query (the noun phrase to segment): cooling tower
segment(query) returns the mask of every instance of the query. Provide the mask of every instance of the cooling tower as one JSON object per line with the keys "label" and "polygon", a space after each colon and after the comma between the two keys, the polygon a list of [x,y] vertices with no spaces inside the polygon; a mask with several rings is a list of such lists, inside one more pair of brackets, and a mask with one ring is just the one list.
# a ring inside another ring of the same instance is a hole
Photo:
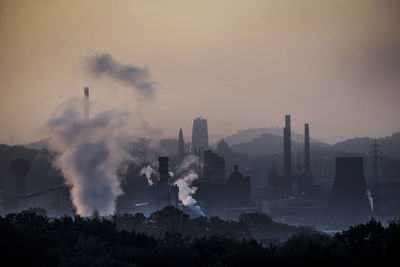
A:
{"label": "cooling tower", "polygon": [[192,137],[191,151],[193,154],[196,149],[200,154],[203,154],[205,150],[207,150],[209,146],[208,133],[207,120],[203,118],[198,117],[193,120]]}
{"label": "cooling tower", "polygon": [[329,207],[330,211],[336,214],[348,215],[352,217],[368,215],[371,210],[370,204],[367,193],[368,191],[364,177],[363,168],[363,157],[338,157],[336,160],[336,171],[334,183],[330,194],[329,203]]}

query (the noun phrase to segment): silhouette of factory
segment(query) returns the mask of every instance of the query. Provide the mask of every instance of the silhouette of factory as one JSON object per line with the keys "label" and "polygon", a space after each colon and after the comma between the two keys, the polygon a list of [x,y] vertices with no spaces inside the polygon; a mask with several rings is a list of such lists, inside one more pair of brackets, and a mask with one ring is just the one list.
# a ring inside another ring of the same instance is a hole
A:
{"label": "silhouette of factory", "polygon": [[[297,165],[293,165],[291,119],[291,115],[285,115],[285,125],[283,129],[283,155],[279,161],[283,165],[273,165],[268,175],[264,176],[263,180],[267,186],[260,190],[251,176],[257,171],[246,165],[240,166],[243,162],[237,153],[233,153],[227,142],[222,138],[213,150],[209,143],[207,119],[200,117],[193,119],[191,143],[185,143],[182,127],[179,130],[176,151],[176,155],[159,156],[157,173],[153,178],[154,183],[150,185],[142,178],[123,185],[125,194],[118,199],[117,211],[130,213],[141,212],[147,214],[167,206],[174,206],[182,209],[194,216],[199,214],[182,204],[180,200],[179,188],[175,183],[177,178],[173,174],[188,157],[195,158],[195,163],[192,170],[198,177],[190,186],[195,188],[193,196],[197,202],[197,206],[208,216],[219,216],[226,219],[237,219],[242,213],[263,212],[279,218],[298,218],[305,215],[314,218],[326,216],[366,216],[370,214],[374,203],[364,178],[362,157],[336,157],[336,170],[332,189],[329,193],[321,191],[319,186],[314,184],[313,171],[311,163],[310,136],[310,127],[309,123],[304,123],[304,141],[303,156],[298,152]],[[11,162],[10,167],[15,176],[15,189],[2,197],[2,212],[17,211],[36,206],[60,211],[51,213],[57,215],[75,213],[70,200],[68,187],[64,185],[56,186],[46,190],[31,192],[26,192],[26,179],[31,167],[31,162],[25,159],[18,158]],[[89,117],[89,87],[84,87],[84,115]],[[140,197],[132,197],[140,191]]]}

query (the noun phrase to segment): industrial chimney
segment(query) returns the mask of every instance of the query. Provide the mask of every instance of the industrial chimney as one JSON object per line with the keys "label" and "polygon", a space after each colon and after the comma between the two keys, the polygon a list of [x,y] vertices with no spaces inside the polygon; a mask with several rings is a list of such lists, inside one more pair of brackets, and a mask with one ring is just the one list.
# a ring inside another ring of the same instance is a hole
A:
{"label": "industrial chimney", "polygon": [[291,177],[291,129],[290,115],[285,115],[285,126],[283,131],[284,151],[284,176],[287,178]]}
{"label": "industrial chimney", "polygon": [[181,161],[182,159],[183,161],[184,155],[184,144],[185,146],[184,141],[183,135],[182,128],[180,128],[179,132],[178,149],[178,153]]}
{"label": "industrial chimney", "polygon": [[304,126],[304,139],[305,137],[304,146],[304,171],[305,175],[311,175],[310,156],[310,142],[309,129],[309,125],[307,122]]}
{"label": "industrial chimney", "polygon": [[85,117],[89,117],[89,87],[84,87],[84,113]]}
{"label": "industrial chimney", "polygon": [[170,205],[170,198],[169,177],[169,158],[167,157],[159,157],[158,159],[159,163],[159,167],[158,171],[159,175],[159,180],[157,186],[157,203],[158,209],[161,209],[165,207]]}

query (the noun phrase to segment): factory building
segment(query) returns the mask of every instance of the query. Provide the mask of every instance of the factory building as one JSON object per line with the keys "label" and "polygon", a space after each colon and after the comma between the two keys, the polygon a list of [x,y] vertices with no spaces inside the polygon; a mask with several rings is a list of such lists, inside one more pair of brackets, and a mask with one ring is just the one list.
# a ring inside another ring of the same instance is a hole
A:
{"label": "factory building", "polygon": [[198,117],[193,120],[192,137],[191,149],[191,153],[195,153],[196,152],[202,155],[203,155],[204,151],[208,149],[209,149],[208,128],[207,124],[207,120],[201,117]]}

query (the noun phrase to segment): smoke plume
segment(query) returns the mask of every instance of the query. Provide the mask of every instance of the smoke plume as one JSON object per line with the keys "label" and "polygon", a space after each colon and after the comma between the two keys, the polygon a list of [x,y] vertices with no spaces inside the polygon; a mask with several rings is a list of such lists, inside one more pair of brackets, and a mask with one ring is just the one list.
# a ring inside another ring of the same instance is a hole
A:
{"label": "smoke plume", "polygon": [[56,160],[55,164],[62,172],[65,178],[67,185],[71,186],[71,195],[72,201],[77,210],[77,213],[83,216],[89,216],[97,211],[101,216],[113,214],[116,206],[116,198],[123,193],[120,186],[120,182],[117,173],[123,171],[124,164],[132,160],[131,156],[124,150],[118,139],[120,135],[120,131],[128,117],[127,113],[110,110],[101,112],[90,118],[82,115],[81,107],[81,102],[77,100],[72,100],[62,105],[48,123],[47,127],[51,135],[51,147],[60,154]]}
{"label": "smoke plume", "polygon": [[371,193],[369,189],[366,190],[366,195],[368,199],[370,205],[371,211],[372,212],[374,211],[373,198]]}
{"label": "smoke plume", "polygon": [[156,176],[159,174],[153,169],[154,168],[150,165],[143,167],[140,172],[140,175],[145,175],[145,176],[147,179],[147,181],[150,186],[154,184],[153,179],[153,175]]}
{"label": "smoke plume", "polygon": [[148,69],[139,67],[132,65],[124,65],[112,58],[112,56],[106,53],[102,53],[88,58],[88,67],[90,72],[98,76],[104,75],[110,77],[118,82],[122,82],[144,93],[148,94],[152,94],[155,88],[154,87],[155,83],[152,80],[151,75]]}
{"label": "smoke plume", "polygon": [[198,188],[192,185],[193,182],[198,179],[198,175],[193,169],[197,164],[197,158],[191,155],[185,158],[182,164],[178,167],[177,176],[180,177],[174,183],[179,189],[178,197],[181,202],[184,206],[188,206],[193,211],[202,216],[204,216],[204,212],[201,210],[200,206],[197,205],[197,201],[193,197]]}

